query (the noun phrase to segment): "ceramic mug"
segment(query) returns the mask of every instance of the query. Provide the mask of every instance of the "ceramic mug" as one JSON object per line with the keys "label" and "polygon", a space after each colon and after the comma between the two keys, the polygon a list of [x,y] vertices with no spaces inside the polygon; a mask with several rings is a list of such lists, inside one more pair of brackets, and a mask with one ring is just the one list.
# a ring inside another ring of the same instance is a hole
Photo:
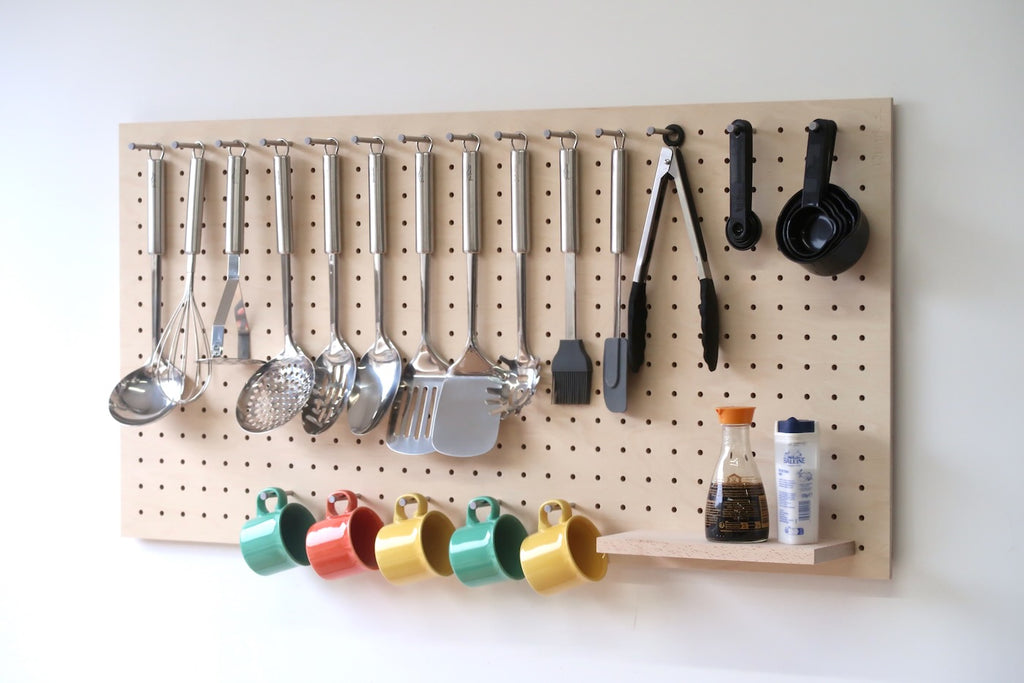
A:
{"label": "ceramic mug", "polygon": [[[522,580],[524,576],[520,560],[520,549],[523,541],[528,535],[524,525],[515,517],[509,514],[501,515],[499,502],[490,497],[482,496],[473,499],[468,505],[466,526],[456,530],[452,536],[449,548],[449,557],[456,579],[468,586],[479,586],[505,580]],[[476,511],[482,507],[490,507],[486,521],[479,521]]]}
{"label": "ceramic mug", "polygon": [[[383,521],[375,511],[365,506],[358,506],[357,496],[350,490],[338,490],[329,497],[326,507],[327,518],[311,526],[306,535],[305,546],[309,561],[314,571],[324,579],[333,579],[368,570],[376,571],[378,567],[374,552],[374,546],[377,533],[383,525]],[[336,505],[339,501],[343,501],[347,504],[343,512],[338,513]]]}
{"label": "ceramic mug", "polygon": [[[409,493],[396,499],[393,523],[383,526],[378,533],[375,542],[375,556],[382,575],[392,584],[405,584],[437,576],[444,577],[453,573],[448,554],[450,540],[454,531],[454,525],[447,516],[436,510],[427,510],[427,499],[419,493]],[[407,503],[416,503],[416,511],[413,517],[407,517],[406,508]]]}
{"label": "ceramic mug", "polygon": [[[257,574],[268,575],[299,566],[309,566],[305,543],[307,531],[316,521],[312,513],[299,503],[288,502],[286,492],[280,488],[272,487],[261,490],[256,499],[257,512],[255,517],[245,522],[240,533],[240,547],[245,562]],[[273,511],[267,509],[267,500],[274,497],[277,503]]]}
{"label": "ceramic mug", "polygon": [[[537,593],[548,595],[591,581],[597,581],[603,578],[607,571],[608,558],[606,554],[596,552],[596,542],[600,532],[587,517],[573,514],[569,503],[560,499],[546,501],[539,509],[538,532],[527,537],[523,542],[520,554],[521,563],[527,581]],[[561,510],[560,521],[552,526],[549,520],[549,514],[557,509]]]}

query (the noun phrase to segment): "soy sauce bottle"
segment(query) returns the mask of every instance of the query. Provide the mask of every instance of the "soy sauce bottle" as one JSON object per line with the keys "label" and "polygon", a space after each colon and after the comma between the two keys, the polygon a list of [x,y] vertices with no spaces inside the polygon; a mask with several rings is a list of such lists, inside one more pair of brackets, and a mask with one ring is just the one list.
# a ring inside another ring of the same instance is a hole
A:
{"label": "soy sauce bottle", "polygon": [[769,519],[768,504],[763,481],[751,456],[749,430],[755,409],[751,407],[722,407],[716,409],[722,428],[722,448],[709,489],[705,510],[705,531],[707,540],[717,542],[751,543],[767,541],[769,533]]}

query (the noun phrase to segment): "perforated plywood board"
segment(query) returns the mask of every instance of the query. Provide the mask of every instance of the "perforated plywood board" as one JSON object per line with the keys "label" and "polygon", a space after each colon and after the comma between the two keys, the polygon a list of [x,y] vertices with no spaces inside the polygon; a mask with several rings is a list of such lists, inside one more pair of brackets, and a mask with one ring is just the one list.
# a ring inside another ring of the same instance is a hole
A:
{"label": "perforated plywood board", "polygon": [[[460,356],[466,340],[466,265],[461,249],[461,143],[444,141],[446,132],[476,133],[481,139],[483,249],[480,258],[480,345],[491,359],[516,350],[515,269],[510,243],[509,142],[494,139],[493,131],[524,131],[529,137],[531,240],[527,274],[529,343],[546,364],[537,395],[521,415],[503,421],[495,449],[475,459],[397,455],[385,446],[386,422],[365,436],[350,434],[345,418],[319,437],[306,434],[298,419],[266,435],[246,434],[235,421],[235,399],[256,365],[217,363],[210,388],[200,399],[144,427],[122,427],[123,534],[144,538],[234,543],[261,487],[289,488],[320,517],[331,490],[350,487],[388,520],[396,496],[418,490],[461,525],[470,498],[490,494],[535,529],[537,506],[553,496],[571,500],[607,534],[637,529],[701,531],[707,487],[721,440],[714,408],[728,403],[757,406],[751,444],[773,502],[772,459],[773,421],[793,415],[821,421],[822,537],[856,541],[854,557],[790,571],[884,578],[890,573],[891,479],[892,101],[883,99],[582,109],[122,124],[120,131],[121,369],[125,373],[145,363],[150,353],[145,154],[127,149],[130,142],[203,141],[207,146],[203,253],[198,260],[195,297],[209,329],[224,283],[225,151],[212,146],[217,138],[248,141],[245,252],[240,263],[255,358],[265,361],[283,348],[279,258],[276,247],[271,149],[258,146],[261,137],[294,140],[291,151],[295,249],[292,261],[295,339],[314,358],[328,342],[327,265],[323,251],[322,148],[302,144],[306,136],[339,138],[341,160],[343,337],[361,355],[374,338],[372,261],[368,248],[366,147],[350,144],[351,135],[380,135],[386,142],[387,230],[385,326],[406,360],[419,342],[419,264],[414,241],[413,146],[396,142],[400,133],[434,138],[435,248],[432,264],[433,343],[448,360]],[[603,345],[613,326],[613,264],[608,235],[611,138],[595,139],[594,128],[624,129],[628,156],[628,231],[623,265],[624,297],[628,289],[662,139],[643,135],[648,126],[679,123],[687,133],[682,152],[693,189],[719,299],[722,337],[719,368],[710,373],[702,361],[695,266],[677,197],[668,196],[650,270],[647,363],[630,381],[627,413],[609,413],[600,395]],[[807,123],[822,116],[839,124],[831,181],[853,194],[871,224],[868,250],[853,268],[835,277],[813,277],[774,247],[774,222],[784,202],[802,186]],[[581,252],[578,259],[578,329],[594,365],[594,392],[590,405],[552,405],[550,362],[564,333],[563,260],[559,248],[558,140],[542,138],[544,129],[573,129],[579,133]],[[729,180],[727,125],[741,117],[754,126],[754,207],[765,232],[755,251],[730,250],[724,234]],[[184,286],[183,231],[189,150],[167,150],[167,249],[163,279],[164,320],[177,304]],[[750,563],[731,563],[730,568],[779,570]]]}

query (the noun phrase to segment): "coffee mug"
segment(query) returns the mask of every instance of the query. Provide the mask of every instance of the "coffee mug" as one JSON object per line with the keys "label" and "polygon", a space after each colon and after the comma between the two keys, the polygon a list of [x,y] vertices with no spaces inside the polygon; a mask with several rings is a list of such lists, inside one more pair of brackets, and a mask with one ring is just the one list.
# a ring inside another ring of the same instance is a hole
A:
{"label": "coffee mug", "polygon": [[[514,516],[500,513],[500,504],[492,497],[482,496],[473,499],[468,505],[466,526],[456,530],[451,538],[449,549],[450,562],[456,578],[466,586],[479,586],[505,580],[522,580],[524,576],[520,560],[520,547],[528,534],[522,523]],[[479,521],[476,510],[485,506],[490,507],[486,521]]]}
{"label": "coffee mug", "polygon": [[[309,561],[315,572],[324,579],[333,579],[367,570],[376,571],[378,567],[374,551],[375,537],[384,523],[375,511],[365,506],[358,506],[357,496],[350,490],[338,490],[329,497],[326,506],[327,517],[309,528],[305,540],[305,546]],[[347,504],[343,512],[338,513],[336,505],[339,501],[343,501]]]}
{"label": "coffee mug", "polygon": [[[447,516],[436,510],[427,510],[427,499],[419,493],[409,493],[398,498],[395,505],[393,523],[383,526],[378,533],[375,542],[375,556],[382,575],[392,584],[405,584],[436,576],[445,577],[453,573],[448,554],[449,545],[455,526]],[[410,503],[416,503],[416,511],[413,517],[407,517],[405,505]]]}
{"label": "coffee mug", "polygon": [[[597,581],[603,578],[607,571],[608,558],[606,554],[596,552],[596,542],[600,532],[587,517],[573,514],[569,503],[560,499],[552,499],[540,506],[538,532],[529,536],[523,541],[520,554],[521,563],[527,581],[536,592],[547,595],[556,593],[589,581]],[[552,526],[548,514],[556,509],[561,511],[560,521]]]}
{"label": "coffee mug", "polygon": [[[257,574],[268,575],[299,566],[309,566],[305,543],[307,531],[316,521],[312,513],[299,503],[288,502],[286,492],[278,487],[264,488],[257,496],[256,503],[257,512],[255,517],[245,522],[240,532],[240,548],[246,563]],[[277,503],[273,512],[267,509],[267,500],[273,496]]]}

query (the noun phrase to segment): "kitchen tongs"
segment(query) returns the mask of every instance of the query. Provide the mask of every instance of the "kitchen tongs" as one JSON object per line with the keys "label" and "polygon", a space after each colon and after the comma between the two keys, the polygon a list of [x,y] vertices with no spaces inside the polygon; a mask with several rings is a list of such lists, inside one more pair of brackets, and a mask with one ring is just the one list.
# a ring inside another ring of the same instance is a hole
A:
{"label": "kitchen tongs", "polygon": [[646,135],[661,134],[665,145],[659,153],[650,202],[640,243],[628,305],[628,355],[630,371],[637,373],[644,363],[648,316],[646,284],[658,225],[666,194],[669,190],[670,181],[674,182],[679,198],[688,235],[694,255],[700,286],[700,298],[701,334],[704,360],[710,372],[717,368],[719,349],[719,324],[717,298],[707,258],[707,254],[692,193],[685,169],[680,147],[684,138],[683,128],[676,124],[670,124],[664,129],[649,128]]}

